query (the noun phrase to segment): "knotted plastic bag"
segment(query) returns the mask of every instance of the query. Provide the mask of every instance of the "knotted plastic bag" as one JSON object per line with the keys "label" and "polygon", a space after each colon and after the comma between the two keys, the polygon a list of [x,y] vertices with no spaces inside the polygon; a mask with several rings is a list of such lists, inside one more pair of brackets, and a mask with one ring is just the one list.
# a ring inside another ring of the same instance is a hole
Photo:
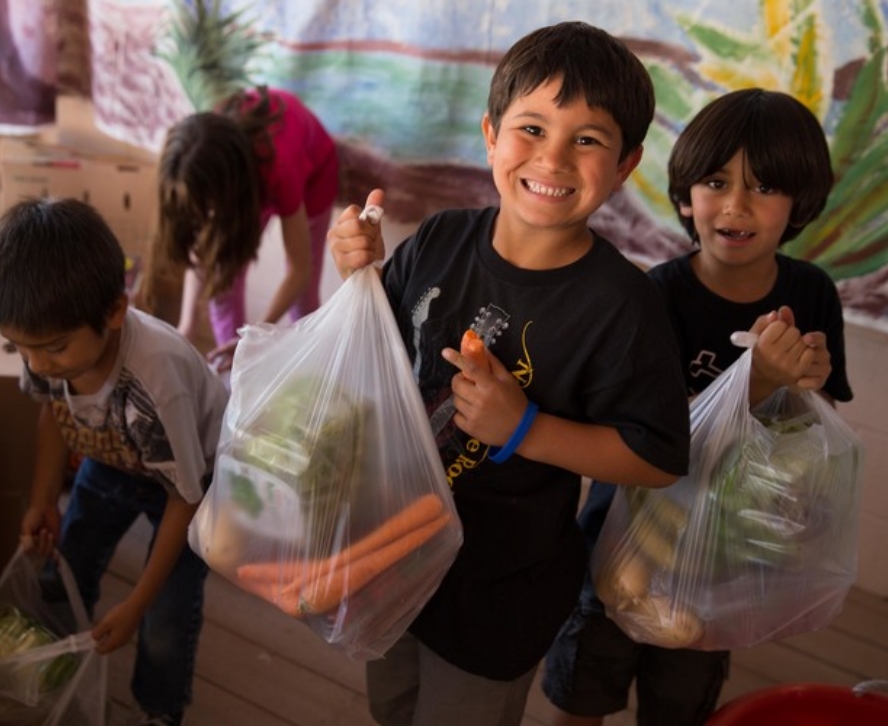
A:
{"label": "knotted plastic bag", "polygon": [[859,504],[862,476],[862,442],[819,394],[780,389],[750,412],[747,394],[752,351],[747,351],[691,403],[691,441],[689,474],[665,489],[617,488],[594,553],[592,572],[597,594],[605,605],[608,616],[636,641],[662,646],[715,650],[745,647],[824,627],[837,615],[856,577]]}
{"label": "knotted plastic bag", "polygon": [[303,619],[320,637],[356,658],[380,657],[404,632],[445,576],[462,542],[462,529],[404,344],[376,269],[369,267],[352,274],[321,308],[289,327],[246,326],[233,361],[230,399],[224,419],[212,483],[189,529],[189,544],[211,567],[242,588],[264,598],[292,616]]}
{"label": "knotted plastic bag", "polygon": [[96,653],[90,623],[72,573],[63,558],[47,568],[45,559],[28,553],[20,546],[0,577],[0,723],[40,726],[104,726],[107,684],[106,659]]}

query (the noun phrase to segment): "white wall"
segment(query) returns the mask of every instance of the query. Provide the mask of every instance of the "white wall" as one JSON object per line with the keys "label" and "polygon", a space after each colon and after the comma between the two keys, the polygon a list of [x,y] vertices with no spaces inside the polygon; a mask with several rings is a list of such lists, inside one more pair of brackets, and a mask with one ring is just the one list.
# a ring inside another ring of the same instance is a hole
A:
{"label": "white wall", "polygon": [[888,556],[888,487],[885,482],[888,469],[888,379],[883,368],[888,360],[888,333],[849,323],[846,327],[846,350],[849,379],[855,395],[853,402],[838,405],[838,411],[863,439],[865,447],[864,482],[860,520],[858,584],[861,588],[888,598],[888,561],[882,558]]}

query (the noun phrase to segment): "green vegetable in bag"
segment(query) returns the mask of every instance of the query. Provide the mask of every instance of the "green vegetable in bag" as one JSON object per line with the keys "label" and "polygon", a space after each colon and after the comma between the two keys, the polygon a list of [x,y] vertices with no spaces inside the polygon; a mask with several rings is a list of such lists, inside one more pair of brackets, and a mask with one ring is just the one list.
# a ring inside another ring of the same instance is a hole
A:
{"label": "green vegetable in bag", "polygon": [[[826,515],[812,507],[811,501],[819,491],[818,482],[830,481],[829,473],[843,464],[828,456],[826,473],[818,465],[822,455],[819,437],[811,437],[812,429],[818,423],[813,410],[784,417],[755,414],[767,433],[733,445],[721,457],[714,470],[706,495],[706,541],[714,547],[712,575],[717,579],[735,576],[750,566],[763,565],[793,570],[800,566],[805,552],[804,541],[814,535]],[[632,488],[625,491],[633,520],[644,521],[645,527],[633,526],[633,539],[639,551],[653,566],[666,571],[673,571],[676,551],[688,525],[689,512],[666,492]],[[682,567],[691,567],[697,558],[683,558]]]}
{"label": "green vegetable in bag", "polygon": [[[367,404],[358,403],[339,386],[313,377],[305,376],[288,382],[273,394],[262,408],[236,431],[232,455],[239,460],[264,470],[290,485],[299,497],[299,504],[305,522],[324,531],[325,524],[334,522],[342,506],[348,502],[357,483],[364,443],[364,429],[369,412]],[[240,477],[237,482],[236,504],[255,517],[261,511],[263,501],[246,477]],[[322,547],[324,543],[316,536],[313,544]]]}
{"label": "green vegetable in bag", "polygon": [[734,576],[748,567],[761,565],[795,571],[803,566],[807,551],[805,546],[818,532],[825,514],[814,507],[824,480],[822,440],[816,415],[812,410],[784,417],[754,414],[765,430],[726,451],[713,473],[710,489],[710,521],[714,534],[711,541],[716,544],[715,569],[724,576]]}
{"label": "green vegetable in bag", "polygon": [[[58,640],[56,635],[16,608],[10,605],[0,605],[0,659],[52,644]],[[80,658],[71,652],[57,656],[48,662],[37,664],[34,667],[40,680],[40,693],[48,693],[67,683],[77,670]]]}

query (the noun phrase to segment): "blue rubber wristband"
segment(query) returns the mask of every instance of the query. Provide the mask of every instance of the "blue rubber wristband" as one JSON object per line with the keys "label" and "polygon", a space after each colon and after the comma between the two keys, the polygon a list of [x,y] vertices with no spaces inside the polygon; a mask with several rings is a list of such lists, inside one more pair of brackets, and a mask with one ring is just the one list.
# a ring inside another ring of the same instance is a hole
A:
{"label": "blue rubber wristband", "polygon": [[506,461],[516,450],[524,439],[534,420],[538,412],[538,405],[531,401],[528,401],[527,406],[519,423],[507,442],[501,447],[490,447],[489,452],[491,461],[498,464]]}

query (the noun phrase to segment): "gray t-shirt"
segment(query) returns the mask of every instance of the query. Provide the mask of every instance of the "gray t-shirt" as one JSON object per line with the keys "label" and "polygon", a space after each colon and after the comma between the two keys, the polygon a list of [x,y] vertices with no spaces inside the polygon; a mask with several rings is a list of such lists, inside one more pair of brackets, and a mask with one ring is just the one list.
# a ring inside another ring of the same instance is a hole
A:
{"label": "gray t-shirt", "polygon": [[113,369],[101,390],[91,395],[72,395],[66,380],[37,377],[25,365],[21,379],[21,390],[37,401],[50,403],[64,440],[72,451],[113,467],[155,480],[170,492],[176,491],[187,502],[196,503],[203,497],[204,485],[209,483],[228,395],[227,389],[197,350],[170,325],[141,311],[129,309],[122,331],[120,349]]}

